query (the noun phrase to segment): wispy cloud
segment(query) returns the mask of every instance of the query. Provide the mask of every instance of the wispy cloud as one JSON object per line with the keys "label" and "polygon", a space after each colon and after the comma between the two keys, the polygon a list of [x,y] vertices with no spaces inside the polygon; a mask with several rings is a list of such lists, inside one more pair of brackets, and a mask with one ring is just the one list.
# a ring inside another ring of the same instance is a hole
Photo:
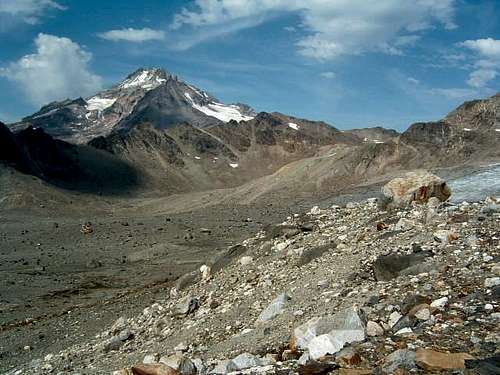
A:
{"label": "wispy cloud", "polygon": [[47,12],[54,9],[59,10],[65,10],[66,8],[57,2],[52,0],[0,0],[0,23],[12,21],[18,21],[30,24],[36,24],[40,22],[43,17],[47,14]]}
{"label": "wispy cloud", "polygon": [[327,79],[335,79],[336,77],[336,73],[331,71],[321,72],[320,75],[321,77]]}
{"label": "wispy cloud", "polygon": [[[418,0],[414,1],[402,0],[369,1],[368,5],[366,0],[335,1],[315,0],[195,0],[190,7],[185,8],[175,16],[172,28],[177,29],[188,27],[199,29],[203,35],[206,28],[215,25],[223,27],[228,24],[233,24],[232,31],[254,26],[266,20],[266,15],[275,12],[296,12],[301,16],[300,25],[289,25],[290,27],[299,26],[306,32],[297,43],[299,53],[307,57],[322,60],[330,60],[345,55],[357,55],[369,52],[379,52],[391,54],[402,54],[402,48],[417,43],[421,32],[441,25],[444,29],[452,29],[456,27],[454,22],[455,0]],[[260,22],[248,22],[260,17]],[[199,38],[200,42],[209,38]],[[236,28],[234,24],[241,25]]]}
{"label": "wispy cloud", "polygon": [[76,43],[69,39],[40,33],[35,40],[37,51],[33,54],[27,55],[5,67],[0,69],[0,75],[17,84],[26,94],[32,103],[39,105],[45,104],[50,101],[63,99],[69,97],[75,97],[88,95],[94,93],[102,87],[102,78],[89,70],[88,64],[92,57],[91,53],[84,50]]}
{"label": "wispy cloud", "polygon": [[117,42],[118,41],[123,41],[136,43],[140,43],[148,41],[156,41],[165,39],[165,32],[160,30],[155,30],[148,28],[139,29],[129,28],[120,29],[112,30],[96,34],[103,39]]}
{"label": "wispy cloud", "polygon": [[473,89],[465,88],[433,88],[428,90],[429,94],[437,96],[443,96],[449,99],[460,99],[462,100],[476,98],[478,95],[478,91]]}

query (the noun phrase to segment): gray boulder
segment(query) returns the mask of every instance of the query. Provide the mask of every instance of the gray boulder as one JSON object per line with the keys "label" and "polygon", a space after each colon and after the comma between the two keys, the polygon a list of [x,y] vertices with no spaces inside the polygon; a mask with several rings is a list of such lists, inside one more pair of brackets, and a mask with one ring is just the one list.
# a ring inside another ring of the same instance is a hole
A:
{"label": "gray boulder", "polygon": [[[422,263],[429,257],[433,255],[429,252],[419,252],[406,255],[392,254],[379,256],[375,261],[373,265],[374,274],[377,281],[387,281],[395,278],[402,274],[403,271]],[[415,272],[421,272],[418,268],[415,267]]]}
{"label": "gray boulder", "polygon": [[164,364],[178,371],[184,375],[196,375],[197,371],[195,364],[188,358],[184,356],[180,355],[173,355],[166,357],[161,357],[159,362]]}
{"label": "gray boulder", "polygon": [[405,349],[401,349],[397,350],[386,357],[384,365],[382,368],[382,372],[388,374],[393,374],[396,370],[401,369],[408,370],[412,370],[416,368],[416,362],[415,364],[416,356],[416,352]]}
{"label": "gray boulder", "polygon": [[358,309],[353,307],[340,312],[333,316],[314,318],[295,329],[292,340],[292,347],[296,349],[308,350],[310,357],[315,360],[329,354],[334,354],[340,350],[347,344],[354,342],[364,341],[366,337],[366,327],[365,320],[362,313]]}

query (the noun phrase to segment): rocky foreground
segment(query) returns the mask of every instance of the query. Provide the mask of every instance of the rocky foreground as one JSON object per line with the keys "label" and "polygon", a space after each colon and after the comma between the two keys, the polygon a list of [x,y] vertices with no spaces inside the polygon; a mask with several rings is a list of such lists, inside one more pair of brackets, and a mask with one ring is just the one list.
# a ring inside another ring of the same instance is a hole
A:
{"label": "rocky foreground", "polygon": [[386,186],[384,193],[390,202],[373,199],[340,207],[314,207],[307,213],[298,213],[230,249],[196,271],[179,279],[164,298],[145,308],[140,316],[118,316],[115,323],[92,340],[56,353],[50,353],[8,373],[13,374],[193,374],[259,373],[300,374],[426,374],[435,373],[500,374],[500,202],[494,198],[455,205],[443,202],[450,194],[444,182],[436,181],[409,191],[407,182],[400,180]]}

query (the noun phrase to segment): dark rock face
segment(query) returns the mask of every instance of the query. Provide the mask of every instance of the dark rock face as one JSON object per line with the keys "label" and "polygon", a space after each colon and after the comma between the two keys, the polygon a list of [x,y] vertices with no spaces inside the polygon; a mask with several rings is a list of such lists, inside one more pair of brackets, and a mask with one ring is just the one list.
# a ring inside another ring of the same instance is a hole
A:
{"label": "dark rock face", "polygon": [[12,166],[25,173],[28,173],[43,177],[59,179],[78,172],[78,167],[70,155],[72,146],[61,142],[56,141],[41,129],[36,129],[29,127],[16,134],[12,134],[5,125],[0,123],[0,161]]}
{"label": "dark rock face", "polygon": [[196,94],[184,82],[170,79],[166,83],[147,93],[137,104],[133,112],[118,125],[118,129],[130,129],[139,124],[146,123],[151,123],[156,127],[162,129],[180,124],[186,122],[198,126],[205,126],[222,122],[214,117],[206,115],[195,108],[193,106],[186,94],[187,92],[193,98]]}
{"label": "dark rock face", "polygon": [[86,146],[73,145],[53,138],[42,129],[29,127],[15,134],[11,133],[5,125],[0,124],[0,162],[23,173],[32,175],[48,182],[65,188],[103,193],[111,190],[115,193],[137,184],[137,174],[135,170],[124,162],[109,154]]}
{"label": "dark rock face", "polygon": [[147,124],[136,128],[129,132],[117,132],[112,134],[108,137],[99,137],[92,140],[89,145],[95,148],[106,151],[113,154],[122,155],[132,152],[133,153],[139,149],[148,152],[160,151],[167,162],[177,166],[181,166],[185,164],[180,157],[184,155],[174,139],[173,139],[163,132],[157,130]]}
{"label": "dark rock face", "polygon": [[6,125],[0,122],[0,161],[6,164],[12,165],[24,170],[27,168],[25,161],[21,152],[17,144],[15,137],[9,130]]}
{"label": "dark rock face", "polygon": [[358,137],[365,142],[385,142],[392,141],[400,135],[396,130],[392,129],[387,129],[380,127],[366,128],[354,129],[346,131],[346,133],[352,134]]}
{"label": "dark rock face", "polygon": [[438,122],[422,123],[417,123],[410,126],[410,128],[401,135],[401,141],[409,143],[427,143],[439,146],[447,146],[450,140],[451,130],[451,126],[447,123],[443,121]]}

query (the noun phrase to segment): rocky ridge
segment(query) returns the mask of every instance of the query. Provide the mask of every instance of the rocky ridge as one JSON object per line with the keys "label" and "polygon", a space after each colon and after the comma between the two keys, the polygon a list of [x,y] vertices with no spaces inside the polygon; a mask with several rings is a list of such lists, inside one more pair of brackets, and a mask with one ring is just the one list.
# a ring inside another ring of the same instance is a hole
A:
{"label": "rocky ridge", "polygon": [[68,373],[164,374],[225,373],[377,374],[436,373],[497,374],[499,369],[500,269],[500,203],[492,197],[480,202],[444,203],[430,194],[419,203],[386,210],[377,199],[349,203],[344,207],[313,207],[308,213],[298,213],[231,248],[196,271],[179,279],[164,298],[149,306],[138,316],[117,318],[113,326],[96,336],[94,340],[45,356],[10,372],[11,374]]}

